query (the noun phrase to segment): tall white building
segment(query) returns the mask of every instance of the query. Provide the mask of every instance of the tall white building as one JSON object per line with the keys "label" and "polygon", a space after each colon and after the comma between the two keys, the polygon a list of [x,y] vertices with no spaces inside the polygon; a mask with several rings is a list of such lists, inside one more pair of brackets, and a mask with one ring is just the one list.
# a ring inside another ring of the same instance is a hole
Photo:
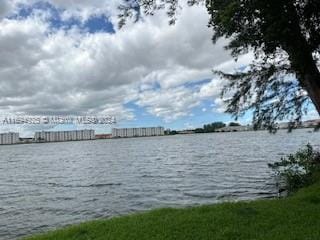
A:
{"label": "tall white building", "polygon": [[36,142],[54,142],[73,141],[92,140],[96,139],[95,138],[95,131],[93,130],[78,130],[74,131],[59,131],[53,132],[48,131],[46,132],[44,131],[35,133],[34,138]]}
{"label": "tall white building", "polygon": [[115,138],[121,138],[138,137],[157,136],[163,136],[164,134],[164,128],[162,127],[150,127],[146,128],[113,128],[112,131],[112,137]]}
{"label": "tall white building", "polygon": [[15,144],[19,143],[20,139],[19,138],[19,133],[16,133],[10,132],[8,133],[4,133],[0,134],[0,145],[8,145]]}

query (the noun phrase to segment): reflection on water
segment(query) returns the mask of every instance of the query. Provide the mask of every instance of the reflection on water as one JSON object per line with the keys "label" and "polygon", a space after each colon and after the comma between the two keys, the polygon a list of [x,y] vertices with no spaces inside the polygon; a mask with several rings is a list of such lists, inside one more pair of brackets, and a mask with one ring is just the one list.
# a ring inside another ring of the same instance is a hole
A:
{"label": "reflection on water", "polygon": [[276,187],[267,163],[279,160],[281,156],[293,152],[309,142],[314,145],[320,144],[320,133],[307,133],[307,130],[297,130],[290,134],[282,130],[275,135],[264,132],[225,133],[126,139],[25,145],[0,146],[0,239],[13,239],[30,234],[42,232],[54,228],[96,218],[113,216],[167,206],[176,207],[234,200],[244,200],[276,196]]}

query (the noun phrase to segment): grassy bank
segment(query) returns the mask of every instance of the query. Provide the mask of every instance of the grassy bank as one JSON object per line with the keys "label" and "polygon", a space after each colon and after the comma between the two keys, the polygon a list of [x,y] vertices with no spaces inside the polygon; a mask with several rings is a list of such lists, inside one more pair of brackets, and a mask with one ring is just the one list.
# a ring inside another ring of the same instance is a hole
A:
{"label": "grassy bank", "polygon": [[194,239],[210,239],[247,240],[251,239],[272,240],[278,239],[284,240],[288,239],[307,240],[316,240],[320,239],[320,181],[312,186],[302,189],[292,196],[284,199],[254,201],[250,202],[228,203],[184,209],[164,209],[151,211],[146,213],[133,215],[105,220],[94,221],[51,232],[41,236],[36,236],[25,239],[32,240],[100,240],[123,239],[130,240],[134,239],[141,240],[158,240],[179,239],[183,240]]}

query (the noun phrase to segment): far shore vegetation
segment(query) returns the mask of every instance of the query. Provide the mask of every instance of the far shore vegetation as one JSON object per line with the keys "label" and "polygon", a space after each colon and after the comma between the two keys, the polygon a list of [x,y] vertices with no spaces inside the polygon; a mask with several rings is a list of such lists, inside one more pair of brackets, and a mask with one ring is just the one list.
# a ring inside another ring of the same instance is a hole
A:
{"label": "far shore vegetation", "polygon": [[290,133],[293,129],[306,128],[311,128],[317,131],[320,129],[320,119],[316,119],[314,120],[310,120],[302,122],[294,123],[296,122],[283,122],[274,124],[272,129],[267,126],[262,126],[257,129],[252,125],[244,125],[240,123],[236,122],[225,123],[221,121],[212,122],[212,123],[205,124],[201,127],[193,129],[181,130],[172,130],[168,129],[164,132],[167,135],[186,134],[195,133],[202,133],[225,132],[231,132],[246,131],[263,130],[267,130],[273,133],[280,129],[287,129]]}

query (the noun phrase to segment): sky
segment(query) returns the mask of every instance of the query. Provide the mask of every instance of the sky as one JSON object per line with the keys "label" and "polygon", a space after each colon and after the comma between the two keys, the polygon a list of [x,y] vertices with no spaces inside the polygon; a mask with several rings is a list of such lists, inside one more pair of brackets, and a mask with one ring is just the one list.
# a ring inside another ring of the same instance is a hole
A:
{"label": "sky", "polygon": [[[230,72],[248,65],[252,59],[252,54],[243,55],[236,63],[224,48],[228,41],[222,38],[214,45],[211,40],[212,30],[207,27],[209,17],[204,6],[182,7],[179,11],[178,20],[175,25],[169,25],[165,12],[160,11],[151,17],[144,16],[143,20],[135,23],[129,21],[122,29],[118,29],[118,0],[50,0],[46,1],[24,0],[0,0],[0,116],[45,116],[49,115],[64,116],[81,116],[88,115],[115,116],[119,122],[114,127],[135,127],[162,126],[173,129],[187,129],[199,127],[206,123],[217,121],[229,122],[233,120],[230,115],[224,113],[225,106],[220,97],[220,91],[225,82],[213,75],[212,69]],[[44,130],[42,126],[0,126],[0,131],[18,131],[27,136],[38,130]],[[111,128],[104,126],[96,126],[96,132],[108,132]],[[239,120],[244,124],[250,123],[251,117],[249,113]],[[45,126],[54,129],[71,129],[77,126]],[[312,111],[310,117],[317,116]]]}

